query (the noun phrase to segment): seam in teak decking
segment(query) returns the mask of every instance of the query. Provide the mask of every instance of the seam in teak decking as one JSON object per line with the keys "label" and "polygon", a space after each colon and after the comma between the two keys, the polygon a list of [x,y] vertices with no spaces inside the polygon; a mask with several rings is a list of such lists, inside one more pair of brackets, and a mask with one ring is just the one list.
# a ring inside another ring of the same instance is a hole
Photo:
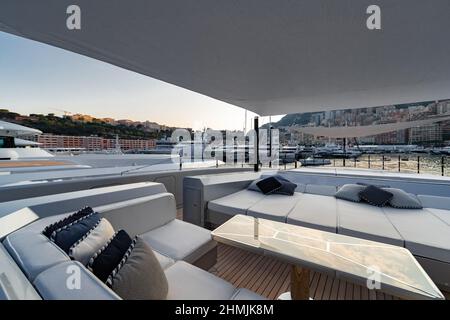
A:
{"label": "seam in teak decking", "polygon": [[[237,248],[222,244],[218,244],[218,256],[217,263],[208,271],[240,288],[246,288],[270,299],[276,299],[280,294],[289,290],[291,265],[270,257],[260,255]],[[397,298],[387,294],[373,290],[328,276],[317,272],[311,272],[310,287],[310,292],[313,299],[320,300],[391,300]]]}

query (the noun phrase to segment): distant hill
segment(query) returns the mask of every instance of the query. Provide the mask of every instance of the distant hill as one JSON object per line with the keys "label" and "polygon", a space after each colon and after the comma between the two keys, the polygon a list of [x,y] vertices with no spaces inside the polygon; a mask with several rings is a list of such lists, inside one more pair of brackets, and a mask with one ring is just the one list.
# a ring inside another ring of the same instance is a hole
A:
{"label": "distant hill", "polygon": [[164,136],[165,132],[151,132],[145,131],[141,128],[123,125],[112,125],[101,121],[83,122],[74,121],[67,117],[59,117],[52,114],[47,115],[37,114],[30,114],[30,116],[23,116],[5,109],[0,109],[0,119],[19,124],[40,130],[45,133],[50,133],[58,135],[89,136],[94,135],[106,138],[115,138],[116,135],[123,139],[148,139],[159,138],[159,134]]}
{"label": "distant hill", "polygon": [[292,125],[299,126],[303,126],[307,124],[311,121],[311,118],[314,113],[296,113],[294,114],[290,114],[285,116],[277,122],[272,124],[275,128],[282,126],[294,126]]}
{"label": "distant hill", "polygon": [[[272,123],[272,126],[275,128],[287,126],[303,126],[308,124],[313,116],[324,112],[310,112],[308,113],[296,113],[287,115],[282,118],[277,122]],[[396,109],[403,109],[423,105],[427,105],[435,101],[425,101],[423,102],[411,103],[394,105]],[[369,108],[362,108],[358,109],[345,109],[341,110],[351,112],[357,110],[364,110]],[[261,128],[268,128],[269,124],[264,124]],[[383,106],[377,108],[385,108]]]}

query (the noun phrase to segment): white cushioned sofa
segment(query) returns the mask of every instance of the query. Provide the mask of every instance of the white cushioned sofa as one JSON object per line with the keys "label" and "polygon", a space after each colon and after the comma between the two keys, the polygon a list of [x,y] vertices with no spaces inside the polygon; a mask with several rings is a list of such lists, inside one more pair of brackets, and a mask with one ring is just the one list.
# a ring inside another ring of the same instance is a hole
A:
{"label": "white cushioned sofa", "polygon": [[[159,185],[160,192],[141,197],[98,206],[92,208],[109,220],[115,230],[124,229],[131,236],[140,235],[152,248],[166,275],[169,285],[168,299],[264,299],[258,295],[245,289],[240,289],[204,270],[215,264],[217,244],[211,239],[210,231],[195,225],[176,219],[176,205],[174,196],[166,192],[163,185]],[[78,262],[71,260],[67,254],[42,234],[43,229],[48,225],[61,219],[70,213],[61,213],[37,220],[6,236],[0,245],[1,253],[9,260],[9,264],[15,263],[18,267],[16,271],[8,273],[10,281],[28,281],[31,285],[29,290],[35,290],[37,294],[31,296],[46,299],[121,299],[113,291],[98,279],[86,268]],[[80,272],[80,288],[75,290],[67,287],[67,280],[70,272],[75,266]],[[86,205],[80,200],[79,207]],[[30,297],[29,293],[22,296]],[[19,268],[23,275],[19,274]]]}
{"label": "white cushioned sofa", "polygon": [[297,183],[297,188],[294,196],[278,195],[265,195],[261,193],[244,189],[236,190],[231,194],[223,195],[215,199],[208,199],[204,204],[204,213],[207,224],[220,225],[234,215],[241,214],[283,222],[287,223],[355,237],[401,246],[409,249],[435,282],[446,291],[450,290],[450,197],[442,197],[427,195],[417,195],[423,205],[423,209],[398,209],[390,207],[377,207],[364,203],[356,203],[335,198],[334,195],[337,190],[338,186]]}

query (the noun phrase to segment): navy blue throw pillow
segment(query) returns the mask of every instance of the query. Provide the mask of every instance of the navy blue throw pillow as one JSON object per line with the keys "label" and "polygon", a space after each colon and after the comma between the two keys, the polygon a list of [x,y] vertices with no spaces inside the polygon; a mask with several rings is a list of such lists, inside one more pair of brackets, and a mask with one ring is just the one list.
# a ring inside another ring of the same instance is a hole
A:
{"label": "navy blue throw pillow", "polygon": [[297,185],[296,184],[289,181],[280,181],[281,185],[281,187],[273,193],[276,193],[274,194],[290,195],[290,196],[294,195],[295,190],[297,187]]}
{"label": "navy blue throw pillow", "polygon": [[263,194],[269,194],[273,193],[280,188],[281,188],[282,185],[280,181],[274,177],[269,177],[264,179],[263,179],[256,184]]}
{"label": "navy blue throw pillow", "polygon": [[281,187],[273,192],[273,194],[290,195],[291,197],[294,193],[296,188],[297,188],[297,184],[293,183],[289,180],[281,175],[277,174],[277,175],[272,176],[276,179],[281,183]]}
{"label": "navy blue throw pillow", "polygon": [[93,213],[94,212],[92,208],[90,207],[86,207],[68,216],[63,219],[52,224],[48,226],[44,229],[43,234],[50,239],[53,233],[57,230],[84,217]]}
{"label": "navy blue throw pillow", "polygon": [[100,280],[106,283],[109,276],[113,271],[119,264],[129,248],[132,244],[132,240],[128,234],[123,230],[119,230],[115,235],[110,241],[91,258],[88,267]]}
{"label": "navy blue throw pillow", "polygon": [[[247,188],[247,190],[262,192],[265,194],[275,194],[289,195],[293,195],[297,187],[297,184],[293,183],[284,177],[278,174],[267,177],[259,179],[252,182]],[[272,181],[263,186],[267,192],[266,193],[259,187],[259,184],[269,178],[272,178],[268,181]],[[279,183],[273,182],[272,179],[276,179]]]}
{"label": "navy blue throw pillow", "polygon": [[297,186],[297,184],[293,183],[286,178],[278,174],[273,176],[281,183],[281,187],[273,193],[276,194],[289,195],[293,195]]}
{"label": "navy blue throw pillow", "polygon": [[50,239],[64,251],[68,253],[73,244],[74,244],[98,224],[101,218],[98,213],[94,213],[88,216],[87,216],[68,224],[57,230],[51,235]]}
{"label": "navy blue throw pillow", "polygon": [[370,185],[360,192],[359,193],[360,198],[372,205],[381,207],[386,205],[393,197],[393,194],[376,186]]}

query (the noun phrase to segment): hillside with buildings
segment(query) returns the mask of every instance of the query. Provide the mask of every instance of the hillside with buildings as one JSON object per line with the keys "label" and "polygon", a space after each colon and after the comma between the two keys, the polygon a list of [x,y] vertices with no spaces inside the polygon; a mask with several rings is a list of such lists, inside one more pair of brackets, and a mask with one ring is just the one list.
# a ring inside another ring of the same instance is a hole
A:
{"label": "hillside with buildings", "polygon": [[[363,126],[422,120],[437,116],[450,115],[450,100],[443,101],[429,101],[417,103],[394,105],[346,110],[341,110],[287,115],[271,125],[280,130],[280,138],[282,142],[294,144],[313,144],[326,142],[328,138],[313,137],[309,135],[301,133],[297,128],[308,126],[321,127]],[[430,125],[391,132],[359,139],[359,143],[364,144],[413,144],[436,145],[446,145],[450,143],[450,121]],[[268,127],[267,123],[264,127]]]}
{"label": "hillside with buildings", "polygon": [[0,109],[0,119],[41,130],[44,134],[34,137],[28,137],[29,140],[33,140],[41,143],[41,147],[50,149],[63,148],[72,148],[83,149],[93,151],[113,149],[117,148],[117,141],[122,150],[147,150],[155,147],[155,140],[169,136],[175,128],[169,127],[148,121],[140,122],[126,119],[122,120],[117,120],[110,118],[95,118],[89,115],[73,114],[67,114],[61,117],[51,114],[44,115],[40,114],[21,115],[6,109]]}
{"label": "hillside with buildings", "polygon": [[146,121],[142,122],[125,119],[121,120],[117,120],[109,118],[95,118],[91,116],[78,114],[70,115],[65,115],[61,117],[51,114],[44,115],[40,114],[21,115],[6,109],[0,109],[0,118],[9,121],[38,129],[45,133],[61,135],[83,135],[87,136],[94,135],[107,138],[114,138],[117,134],[120,138],[129,139],[153,139],[172,131],[175,129],[152,122]]}

